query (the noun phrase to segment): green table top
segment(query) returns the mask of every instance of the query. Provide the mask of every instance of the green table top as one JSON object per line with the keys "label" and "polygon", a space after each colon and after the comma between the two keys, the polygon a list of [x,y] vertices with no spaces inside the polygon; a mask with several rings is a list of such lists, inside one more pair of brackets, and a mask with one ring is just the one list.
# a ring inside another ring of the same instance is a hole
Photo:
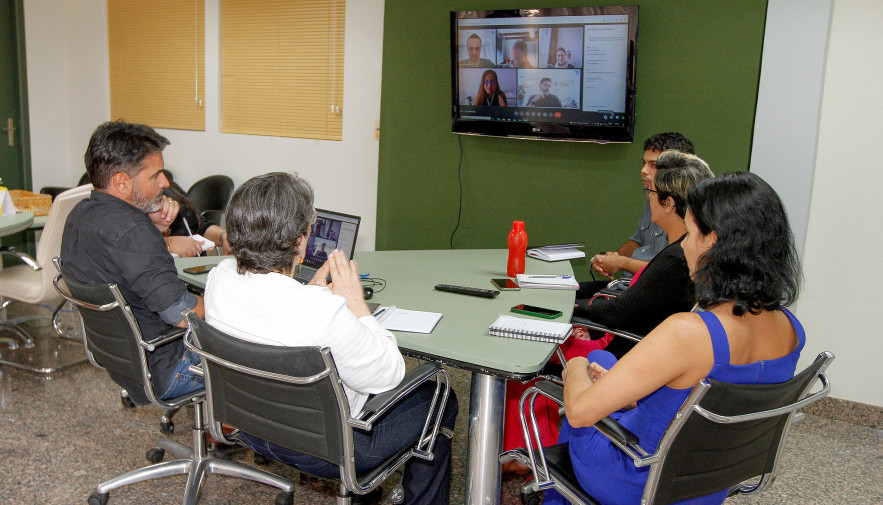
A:
{"label": "green table top", "polygon": [[0,236],[12,234],[30,227],[34,220],[33,214],[29,212],[19,212],[17,213],[0,216]]}
{"label": "green table top", "polygon": [[[504,250],[428,250],[424,251],[389,251],[357,252],[355,256],[360,272],[386,281],[386,288],[375,287],[372,302],[414,310],[441,312],[444,316],[431,334],[395,332],[399,346],[405,354],[482,373],[517,379],[531,378],[540,371],[556,348],[553,344],[487,335],[488,326],[501,314],[509,314],[512,306],[523,303],[560,310],[564,315],[554,321],[567,322],[572,315],[574,292],[570,290],[526,289],[502,292],[496,298],[488,299],[438,291],[432,288],[439,283],[494,289],[489,279],[505,277],[508,252]],[[180,279],[196,287],[204,287],[206,275],[185,274],[181,270],[188,266],[218,262],[226,257],[176,258]],[[573,274],[569,261],[550,263],[527,257],[526,272],[533,274]]]}

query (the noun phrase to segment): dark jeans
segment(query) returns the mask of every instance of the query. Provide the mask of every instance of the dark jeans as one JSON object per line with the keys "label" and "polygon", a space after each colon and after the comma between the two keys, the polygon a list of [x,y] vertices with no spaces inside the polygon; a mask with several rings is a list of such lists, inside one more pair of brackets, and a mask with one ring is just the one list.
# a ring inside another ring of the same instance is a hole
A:
{"label": "dark jeans", "polygon": [[[435,388],[435,383],[431,381],[422,385],[388,412],[375,424],[370,432],[354,429],[353,433],[356,473],[362,473],[372,469],[408,445],[420,435]],[[451,461],[451,440],[440,434],[435,440],[433,461],[412,458],[405,465],[402,483],[404,490],[406,504],[445,505],[449,500]],[[340,479],[339,467],[324,460],[279,446],[247,434],[242,433],[243,441],[259,454],[283,462],[315,476]],[[451,389],[440,426],[453,430],[458,408],[456,395]]]}
{"label": "dark jeans", "polygon": [[200,365],[200,357],[188,349],[185,349],[181,359],[179,361],[173,373],[172,379],[167,386],[166,391],[160,394],[160,398],[164,400],[170,400],[205,387],[203,377],[190,371],[190,365]]}

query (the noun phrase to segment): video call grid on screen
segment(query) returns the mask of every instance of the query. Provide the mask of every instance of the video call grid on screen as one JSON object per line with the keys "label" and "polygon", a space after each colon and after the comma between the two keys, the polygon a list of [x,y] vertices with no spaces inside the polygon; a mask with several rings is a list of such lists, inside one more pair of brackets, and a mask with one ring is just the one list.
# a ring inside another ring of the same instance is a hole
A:
{"label": "video call grid on screen", "polygon": [[[550,109],[603,113],[613,123],[625,119],[628,46],[628,14],[608,15],[560,16],[529,18],[483,18],[458,20],[458,99],[464,119],[469,115],[471,107],[477,107],[476,115],[486,106],[500,107],[499,103],[476,103],[484,81],[497,82],[497,87],[506,95],[506,106],[532,109],[515,114],[531,121],[561,121],[561,113],[546,112]],[[509,57],[520,52],[514,47],[520,42],[524,42],[526,64]],[[544,80],[549,81],[547,90],[540,89]],[[480,46],[477,59],[473,53]],[[488,70],[494,73],[483,77]]]}
{"label": "video call grid on screen", "polygon": [[322,265],[333,250],[340,249],[345,253],[348,259],[352,259],[360,220],[359,216],[354,216],[316,209],[317,217],[316,222],[312,227],[307,247],[304,263],[317,267]]}

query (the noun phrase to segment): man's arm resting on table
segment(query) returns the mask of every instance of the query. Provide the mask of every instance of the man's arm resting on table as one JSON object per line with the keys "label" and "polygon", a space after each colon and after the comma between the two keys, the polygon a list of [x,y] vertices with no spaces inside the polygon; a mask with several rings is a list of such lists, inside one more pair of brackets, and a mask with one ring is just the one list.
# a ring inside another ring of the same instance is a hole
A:
{"label": "man's arm resting on table", "polygon": [[204,302],[202,297],[187,291],[170,306],[158,313],[161,319],[169,325],[183,328],[187,326],[181,313],[185,310],[190,309],[201,318],[204,318]]}

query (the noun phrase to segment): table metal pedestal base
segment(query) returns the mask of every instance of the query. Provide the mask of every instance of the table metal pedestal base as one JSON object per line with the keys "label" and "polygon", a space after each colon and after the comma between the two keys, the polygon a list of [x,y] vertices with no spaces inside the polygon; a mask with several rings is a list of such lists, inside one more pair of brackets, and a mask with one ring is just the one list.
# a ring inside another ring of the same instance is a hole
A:
{"label": "table metal pedestal base", "polygon": [[465,501],[467,505],[498,505],[500,500],[501,472],[499,457],[502,447],[502,432],[505,403],[505,379],[490,375],[473,372],[471,383],[471,393],[469,415],[468,446],[467,455]]}

